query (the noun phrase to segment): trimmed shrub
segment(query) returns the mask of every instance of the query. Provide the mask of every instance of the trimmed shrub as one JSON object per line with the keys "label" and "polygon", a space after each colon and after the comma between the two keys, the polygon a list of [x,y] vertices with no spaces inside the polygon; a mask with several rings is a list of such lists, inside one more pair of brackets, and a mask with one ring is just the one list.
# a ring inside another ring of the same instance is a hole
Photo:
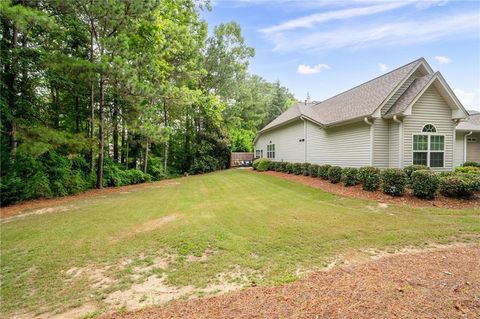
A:
{"label": "trimmed shrub", "polygon": [[440,192],[444,195],[449,197],[460,198],[470,198],[474,193],[478,187],[472,179],[462,174],[454,174],[452,175],[440,176]]}
{"label": "trimmed shrub", "polygon": [[329,168],[328,173],[328,178],[331,183],[335,184],[341,181],[342,175],[342,168],[338,166],[333,166]]}
{"label": "trimmed shrub", "polygon": [[470,166],[461,166],[455,168],[455,172],[458,172],[468,174],[480,175],[480,167]]}
{"label": "trimmed shrub", "polygon": [[294,163],[293,166],[293,172],[295,175],[299,175],[302,174],[302,164],[300,163]]}
{"label": "trimmed shrub", "polygon": [[439,187],[440,179],[438,175],[434,172],[430,170],[415,170],[411,176],[412,180],[411,182],[413,190],[413,195],[420,198],[433,199],[436,195],[438,191]]}
{"label": "trimmed shrub", "polygon": [[377,191],[380,185],[380,171],[378,168],[372,167],[363,167],[359,169],[358,176],[359,179],[362,184],[362,189],[368,191]]}
{"label": "trimmed shrub", "polygon": [[308,176],[309,174],[309,168],[311,164],[309,163],[303,163],[302,166],[302,175],[304,176]]}
{"label": "trimmed shrub", "polygon": [[478,174],[467,174],[461,173],[459,175],[466,179],[472,184],[473,190],[475,192],[476,192],[480,191],[480,175]]}
{"label": "trimmed shrub", "polygon": [[357,168],[353,168],[347,167],[342,170],[342,175],[341,179],[345,186],[353,186],[358,184],[359,182],[358,174],[358,170]]}
{"label": "trimmed shrub", "polygon": [[273,170],[277,172],[281,172],[282,170],[282,162],[274,162]]}
{"label": "trimmed shrub", "polygon": [[329,179],[328,174],[329,170],[332,166],[328,164],[324,164],[326,165],[320,165],[318,171],[318,175],[321,179],[326,180],[328,180]]}
{"label": "trimmed shrub", "polygon": [[468,162],[466,162],[461,166],[468,167],[480,167],[480,162],[466,161]]}
{"label": "trimmed shrub", "polygon": [[309,176],[314,177],[318,177],[318,175],[319,165],[315,164],[311,164],[309,168]]}
{"label": "trimmed shrub", "polygon": [[381,183],[383,192],[390,195],[395,196],[400,196],[404,193],[407,180],[405,172],[401,169],[393,168],[389,168],[382,171],[380,175]]}
{"label": "trimmed shrub", "polygon": [[412,174],[414,171],[421,170],[429,170],[431,169],[427,166],[423,165],[410,165],[406,167],[405,166],[404,171],[409,181],[411,184],[412,178]]}
{"label": "trimmed shrub", "polygon": [[283,172],[288,173],[288,164],[290,163],[286,162],[280,162],[280,171]]}
{"label": "trimmed shrub", "polygon": [[253,169],[255,170],[262,171],[260,172],[266,171],[269,169],[271,161],[269,159],[263,158],[259,158],[254,161],[252,165]]}
{"label": "trimmed shrub", "polygon": [[293,163],[287,163],[286,168],[286,172],[289,174],[293,174],[294,172],[294,167]]}

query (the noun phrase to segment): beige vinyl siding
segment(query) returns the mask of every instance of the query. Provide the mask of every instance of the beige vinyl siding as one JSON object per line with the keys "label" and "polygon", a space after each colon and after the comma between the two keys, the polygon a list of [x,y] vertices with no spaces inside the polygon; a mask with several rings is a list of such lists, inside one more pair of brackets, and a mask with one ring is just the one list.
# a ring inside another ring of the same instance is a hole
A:
{"label": "beige vinyl siding", "polygon": [[304,124],[302,120],[299,120],[292,123],[264,133],[259,136],[254,146],[254,150],[259,150],[263,149],[263,157],[267,158],[267,146],[271,141],[275,146],[275,157],[273,160],[277,161],[300,162],[304,162],[305,150],[304,142],[299,142],[300,139],[304,139]]}
{"label": "beige vinyl siding", "polygon": [[370,126],[363,122],[356,123],[333,128],[324,129],[310,122],[307,122],[307,159],[308,163],[338,165],[344,167],[358,167],[370,165]]}
{"label": "beige vinyl siding", "polygon": [[429,123],[434,125],[437,130],[437,134],[445,136],[444,163],[444,168],[435,168],[439,171],[453,169],[453,138],[454,124],[452,120],[452,113],[451,109],[437,91],[434,86],[430,86],[415,103],[412,108],[412,114],[404,118],[404,166],[411,165],[413,160],[412,150],[413,134],[422,134],[422,129],[425,124]]}
{"label": "beige vinyl siding", "polygon": [[391,121],[390,120],[389,127],[389,167],[398,167],[400,166],[399,161],[400,152],[399,143],[399,124],[395,122]]}
{"label": "beige vinyl siding", "polygon": [[469,136],[472,137],[476,137],[476,142],[467,142],[467,161],[469,161],[480,162],[480,133],[475,133]]}
{"label": "beige vinyl siding", "polygon": [[375,119],[373,126],[374,137],[373,150],[373,155],[374,159],[372,165],[380,168],[384,168],[389,167],[389,121],[384,119],[378,118],[380,119]]}
{"label": "beige vinyl siding", "polygon": [[465,133],[463,132],[456,132],[456,135],[454,149],[454,167],[461,166],[464,162],[464,141]]}
{"label": "beige vinyl siding", "polygon": [[394,94],[383,107],[381,111],[382,116],[389,110],[398,99],[405,91],[411,84],[415,79],[422,76],[423,74],[418,70],[417,70],[408,78]]}

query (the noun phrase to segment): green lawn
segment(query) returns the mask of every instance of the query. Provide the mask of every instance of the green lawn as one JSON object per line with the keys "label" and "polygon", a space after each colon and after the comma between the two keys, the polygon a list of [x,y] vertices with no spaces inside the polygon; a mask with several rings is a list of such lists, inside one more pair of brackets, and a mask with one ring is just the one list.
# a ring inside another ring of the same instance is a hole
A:
{"label": "green lawn", "polygon": [[[478,241],[480,237],[480,213],[478,209],[454,210],[393,206],[383,207],[374,202],[345,198],[267,175],[240,170],[230,170],[215,173],[172,180],[165,184],[156,184],[127,193],[119,193],[71,202],[61,211],[3,221],[1,227],[1,313],[3,317],[22,311],[60,311],[91,301],[101,306],[108,293],[120,289],[124,289],[154,274],[167,276],[169,284],[177,286],[192,285],[202,288],[217,281],[215,275],[229,272],[246,274],[242,283],[272,284],[294,280],[299,269],[307,270],[323,267],[335,256],[372,249],[391,250],[406,246],[430,243],[467,242]],[[71,278],[65,272],[74,267],[101,267],[112,280],[100,288],[95,288],[82,276]],[[171,262],[163,267],[153,267],[140,276],[135,274],[137,267],[152,265],[156,256],[171,257]],[[193,258],[206,253],[209,257]],[[152,220],[156,228],[147,223]],[[126,267],[124,260],[131,261]]]}

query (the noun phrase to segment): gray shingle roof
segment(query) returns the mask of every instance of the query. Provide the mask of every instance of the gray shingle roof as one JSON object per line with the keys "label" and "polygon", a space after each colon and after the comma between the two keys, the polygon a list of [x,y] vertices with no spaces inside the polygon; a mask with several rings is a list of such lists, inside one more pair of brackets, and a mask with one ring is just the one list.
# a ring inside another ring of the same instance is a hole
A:
{"label": "gray shingle roof", "polygon": [[373,114],[376,110],[415,68],[422,61],[419,59],[383,75],[319,103],[313,107],[318,115],[321,123],[327,125]]}
{"label": "gray shingle roof", "polygon": [[372,115],[387,99],[393,92],[420,63],[425,60],[422,58],[405,65],[335,96],[321,102],[313,103],[309,104],[299,103],[289,109],[263,128],[260,132],[264,131],[302,116],[306,116],[319,123],[326,125],[342,122],[361,117]]}
{"label": "gray shingle roof", "polygon": [[399,114],[406,110],[408,107],[423,89],[428,85],[431,80],[437,73],[429,74],[415,79],[400,97],[392,106],[385,115],[387,116]]}
{"label": "gray shingle roof", "polygon": [[312,105],[315,103],[306,103],[308,104],[303,103],[298,103],[288,109],[283,113],[275,119],[260,130],[260,132],[264,131],[276,126],[290,121],[300,117],[301,116],[305,116],[315,120],[317,116],[312,109]]}
{"label": "gray shingle roof", "polygon": [[470,113],[470,117],[468,120],[460,122],[457,126],[457,130],[465,131],[469,131],[480,132],[480,113],[473,113],[475,114]]}

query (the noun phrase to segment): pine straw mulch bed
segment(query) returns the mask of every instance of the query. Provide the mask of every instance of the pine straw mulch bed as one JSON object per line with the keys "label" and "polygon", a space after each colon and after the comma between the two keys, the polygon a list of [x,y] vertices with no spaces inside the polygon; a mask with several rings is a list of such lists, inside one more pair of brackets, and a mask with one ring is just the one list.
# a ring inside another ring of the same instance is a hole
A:
{"label": "pine straw mulch bed", "polygon": [[427,200],[418,198],[413,195],[411,189],[407,189],[405,194],[400,197],[395,197],[382,193],[381,191],[371,192],[363,190],[361,185],[346,187],[341,183],[333,184],[328,181],[308,176],[296,175],[272,171],[262,172],[252,171],[252,172],[274,176],[324,190],[324,191],[348,197],[370,200],[387,203],[398,204],[402,204],[411,206],[426,207],[435,207],[455,209],[473,208],[480,207],[480,197],[477,192],[472,199],[459,199],[446,197],[439,194],[434,200]]}
{"label": "pine straw mulch bed", "polygon": [[174,302],[163,307],[144,309],[136,312],[107,314],[101,319],[179,318],[302,318],[306,319],[323,318],[383,318],[480,318],[480,245],[448,248],[425,252],[392,255],[366,263],[333,268],[329,270],[316,272],[296,282],[274,287],[258,287],[224,295]]}
{"label": "pine straw mulch bed", "polygon": [[28,200],[0,208],[0,218],[4,218],[22,214],[28,211],[36,209],[40,209],[64,204],[81,199],[88,199],[88,198],[105,196],[110,194],[135,191],[145,188],[155,187],[167,184],[172,184],[179,183],[174,179],[166,179],[166,180],[136,184],[126,186],[112,187],[108,187],[100,189],[91,189],[78,194],[52,198],[43,198],[31,200]]}

